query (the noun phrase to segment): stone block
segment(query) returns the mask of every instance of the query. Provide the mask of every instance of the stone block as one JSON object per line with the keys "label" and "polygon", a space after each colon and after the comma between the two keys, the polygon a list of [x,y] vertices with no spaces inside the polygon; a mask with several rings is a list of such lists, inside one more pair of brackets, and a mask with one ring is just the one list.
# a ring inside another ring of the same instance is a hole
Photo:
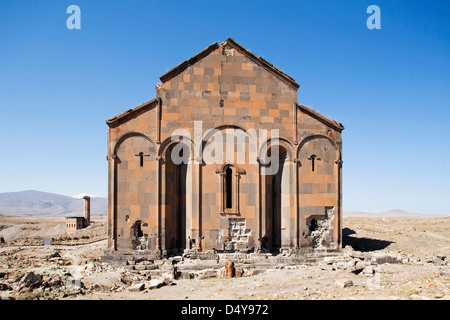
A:
{"label": "stone block", "polygon": [[366,266],[363,270],[362,273],[365,275],[373,275],[376,271],[376,266],[372,265],[368,265],[370,266]]}
{"label": "stone block", "polygon": [[132,292],[136,292],[143,291],[145,288],[145,283],[138,283],[133,285],[128,288],[128,291]]}
{"label": "stone block", "polygon": [[373,253],[371,259],[372,263],[380,264],[389,263],[393,264],[396,263],[402,263],[402,259],[388,254],[381,253],[377,254]]}
{"label": "stone block", "polygon": [[364,269],[366,267],[370,265],[370,263],[362,261],[359,261],[355,264],[354,269],[355,267],[355,271],[359,271]]}
{"label": "stone block", "polygon": [[133,269],[136,270],[137,270],[141,271],[146,270],[147,266],[143,264],[138,264],[140,265],[134,265]]}
{"label": "stone block", "polygon": [[218,277],[218,271],[216,270],[205,270],[203,271],[198,273],[198,279],[203,280],[205,279],[216,278]]}
{"label": "stone block", "polygon": [[335,283],[338,287],[342,288],[345,288],[353,286],[353,281],[349,279],[339,279],[338,280],[337,279]]}
{"label": "stone block", "polygon": [[234,262],[230,261],[226,261],[225,264],[225,270],[224,277],[227,278],[231,278],[235,277],[235,271]]}
{"label": "stone block", "polygon": [[160,279],[153,279],[147,284],[147,288],[151,290],[154,289],[159,288],[167,284],[166,283],[164,280]]}

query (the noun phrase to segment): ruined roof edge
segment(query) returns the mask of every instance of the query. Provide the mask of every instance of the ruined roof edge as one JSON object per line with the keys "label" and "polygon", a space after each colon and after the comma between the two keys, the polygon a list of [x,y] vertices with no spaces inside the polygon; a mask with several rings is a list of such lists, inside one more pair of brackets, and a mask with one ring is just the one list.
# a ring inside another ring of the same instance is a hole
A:
{"label": "ruined roof edge", "polygon": [[322,122],[326,124],[339,131],[340,132],[346,128],[341,124],[323,115],[317,111],[313,109],[302,104],[297,104],[297,107],[301,109],[304,112]]}
{"label": "ruined roof edge", "polygon": [[139,106],[121,113],[111,118],[106,121],[106,124],[111,128],[115,127],[125,122],[147,110],[149,108],[153,107],[158,104],[158,100],[155,98],[151,100],[140,105]]}

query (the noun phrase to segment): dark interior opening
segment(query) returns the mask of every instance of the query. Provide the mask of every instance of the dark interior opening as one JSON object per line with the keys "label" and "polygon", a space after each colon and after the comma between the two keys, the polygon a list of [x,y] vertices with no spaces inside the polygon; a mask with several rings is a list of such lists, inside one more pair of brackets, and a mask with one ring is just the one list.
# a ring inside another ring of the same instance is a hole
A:
{"label": "dark interior opening", "polygon": [[310,231],[312,232],[316,230],[317,228],[317,223],[316,219],[312,219],[311,222],[310,227]]}
{"label": "dark interior opening", "polygon": [[136,236],[138,237],[142,237],[143,235],[143,233],[141,227],[141,223],[137,223],[136,226]]}
{"label": "dark interior opening", "polygon": [[232,207],[232,170],[229,166],[226,170],[225,182],[226,200],[226,207],[227,209],[231,209]]}

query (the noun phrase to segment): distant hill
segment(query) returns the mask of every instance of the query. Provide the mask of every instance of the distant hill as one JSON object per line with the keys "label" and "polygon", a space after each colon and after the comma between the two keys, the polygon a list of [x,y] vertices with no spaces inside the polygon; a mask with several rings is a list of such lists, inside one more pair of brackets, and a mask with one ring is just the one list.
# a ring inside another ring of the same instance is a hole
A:
{"label": "distant hill", "polygon": [[343,214],[344,217],[363,217],[384,218],[426,218],[441,217],[444,215],[435,215],[415,213],[411,213],[400,209],[394,209],[384,212],[368,212],[348,211],[344,211]]}
{"label": "distant hill", "polygon": [[[54,217],[63,216],[83,216],[84,212],[84,208],[83,199],[75,198],[62,195],[31,190],[26,191],[5,193],[0,193],[0,215],[17,216],[25,216]],[[91,216],[102,216],[107,215],[107,199],[102,197],[91,197]]]}

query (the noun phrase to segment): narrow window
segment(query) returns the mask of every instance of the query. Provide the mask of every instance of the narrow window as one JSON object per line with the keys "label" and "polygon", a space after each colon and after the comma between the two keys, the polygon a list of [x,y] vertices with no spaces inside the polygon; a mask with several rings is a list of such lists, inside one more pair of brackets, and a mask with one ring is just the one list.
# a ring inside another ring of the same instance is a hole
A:
{"label": "narrow window", "polygon": [[316,156],[314,155],[311,156],[312,166],[312,170],[314,173],[315,169],[315,160]]}
{"label": "narrow window", "polygon": [[144,156],[143,152],[141,152],[139,153],[140,161],[140,166],[143,167],[143,156]]}
{"label": "narrow window", "polygon": [[316,155],[312,155],[307,159],[310,160],[311,160],[312,170],[314,173],[315,169],[316,161],[321,161],[321,158],[317,158],[317,156]]}
{"label": "narrow window", "polygon": [[143,152],[140,152],[134,156],[138,156],[139,158],[140,163],[140,167],[143,167],[144,154]]}
{"label": "narrow window", "polygon": [[231,209],[232,207],[232,170],[229,166],[226,170],[225,180],[225,184],[226,202],[226,207],[227,209]]}

